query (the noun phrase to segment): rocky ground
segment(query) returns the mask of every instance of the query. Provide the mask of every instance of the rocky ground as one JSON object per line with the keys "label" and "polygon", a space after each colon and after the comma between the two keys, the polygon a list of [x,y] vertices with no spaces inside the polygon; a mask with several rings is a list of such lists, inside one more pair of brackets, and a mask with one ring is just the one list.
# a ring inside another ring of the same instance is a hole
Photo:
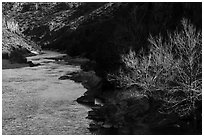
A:
{"label": "rocky ground", "polygon": [[[29,57],[26,59],[29,61],[31,60],[35,63],[40,63],[40,66],[32,67],[21,66],[15,67],[16,64],[9,64],[12,66],[12,70],[7,68],[2,70],[2,113],[2,134],[7,135],[20,135],[25,134],[29,135],[31,134],[36,135],[57,134],[61,135],[76,134],[91,134],[87,128],[89,124],[89,120],[85,118],[89,109],[86,107],[77,103],[76,99],[82,95],[87,90],[80,84],[74,82],[70,80],[59,80],[58,78],[68,72],[74,72],[80,70],[79,66],[68,65],[64,62],[57,59],[59,59],[66,54],[60,54],[53,52],[47,52],[41,55]],[[3,67],[6,62],[8,66],[9,61],[3,60]]]}

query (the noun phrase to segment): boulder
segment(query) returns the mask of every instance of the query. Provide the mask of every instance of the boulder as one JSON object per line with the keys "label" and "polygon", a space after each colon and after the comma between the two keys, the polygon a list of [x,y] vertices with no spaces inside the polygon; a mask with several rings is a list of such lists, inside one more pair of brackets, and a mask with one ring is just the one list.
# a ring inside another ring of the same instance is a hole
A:
{"label": "boulder", "polygon": [[86,72],[82,71],[81,72],[74,74],[71,76],[71,79],[77,82],[82,82],[83,86],[88,89],[92,89],[97,87],[98,88],[100,87],[102,83],[102,79],[100,77],[96,76],[95,72],[94,71],[90,71]]}
{"label": "boulder", "polygon": [[78,98],[77,97],[77,102],[83,104],[94,105],[94,98],[89,96],[82,96]]}

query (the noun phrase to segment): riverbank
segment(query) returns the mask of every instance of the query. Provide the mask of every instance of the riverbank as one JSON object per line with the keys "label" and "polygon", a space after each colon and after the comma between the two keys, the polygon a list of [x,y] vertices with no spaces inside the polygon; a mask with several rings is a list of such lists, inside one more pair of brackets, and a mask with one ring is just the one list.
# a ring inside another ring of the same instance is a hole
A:
{"label": "riverbank", "polygon": [[68,65],[64,62],[59,60],[58,61],[54,58],[60,58],[65,55],[54,52],[46,52],[45,54],[29,57],[27,59],[28,61],[32,61],[35,63],[40,63],[41,65],[34,67],[23,66],[4,69],[2,71],[2,134],[7,135],[58,135],[79,134],[77,135],[92,134],[87,128],[89,125],[90,120],[86,119],[87,114],[90,109],[88,107],[81,105],[76,102],[76,99],[82,95],[86,90],[81,84],[73,82],[72,80],[60,81],[58,78],[68,72],[75,72],[80,70],[80,66]]}
{"label": "riverbank", "polygon": [[[171,135],[196,134],[200,134],[201,122],[198,122],[202,119],[200,115],[201,105],[196,111],[197,118],[196,129],[190,114],[188,117],[180,117],[174,113],[168,114],[160,113],[160,107],[162,103],[162,100],[153,98],[146,95],[142,94],[140,86],[135,85],[128,88],[110,90],[106,89],[102,89],[103,83],[102,79],[98,77],[92,69],[85,69],[87,70],[82,70],[75,73],[69,73],[61,77],[62,80],[66,79],[70,79],[80,83],[88,90],[85,94],[77,99],[78,102],[84,104],[88,104],[92,110],[88,112],[88,116],[87,118],[93,121],[89,124],[89,128],[94,134],[117,135],[153,135]],[[155,91],[156,94],[164,95],[165,91]],[[102,99],[102,104],[96,100],[99,97],[101,101]],[[80,64],[86,64],[85,62]]]}
{"label": "riverbank", "polygon": [[[194,134],[193,125],[189,124],[189,118],[180,119],[175,115],[163,115],[158,113],[157,107],[161,102],[140,94],[137,86],[134,86],[127,89],[113,90],[103,89],[104,80],[99,77],[95,73],[91,66],[86,66],[89,64],[93,65],[90,60],[80,57],[69,57],[68,55],[54,52],[46,51],[45,53],[35,56],[27,57],[27,61],[36,64],[41,64],[38,66],[31,67],[27,64],[11,63],[5,59],[3,63],[7,64],[7,68],[3,68],[3,85],[2,89],[3,107],[3,134],[44,134],[42,135],[49,134],[95,134],[116,135],[120,134],[124,135],[131,134],[136,134],[140,135],[149,134]],[[82,68],[86,65],[85,69]]]}

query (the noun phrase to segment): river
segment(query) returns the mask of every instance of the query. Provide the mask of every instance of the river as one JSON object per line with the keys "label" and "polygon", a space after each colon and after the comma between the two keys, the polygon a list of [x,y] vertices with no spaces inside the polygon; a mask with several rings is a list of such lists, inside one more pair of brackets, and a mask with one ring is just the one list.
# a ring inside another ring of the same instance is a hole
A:
{"label": "river", "polygon": [[68,72],[72,72],[80,70],[80,66],[67,65],[67,63],[63,61],[57,61],[53,58],[57,58],[61,56],[65,56],[65,54],[49,51],[45,51],[45,54],[29,57],[26,59],[36,63],[40,63],[41,65],[35,67],[31,67],[27,66],[8,69],[3,69],[2,72],[2,134],[5,135],[54,135],[81,135],[92,134],[88,129],[90,120],[86,119],[87,113],[91,108],[81,105],[76,102],[76,99],[82,95],[86,90],[80,83],[76,83],[70,80],[59,80],[58,78]]}

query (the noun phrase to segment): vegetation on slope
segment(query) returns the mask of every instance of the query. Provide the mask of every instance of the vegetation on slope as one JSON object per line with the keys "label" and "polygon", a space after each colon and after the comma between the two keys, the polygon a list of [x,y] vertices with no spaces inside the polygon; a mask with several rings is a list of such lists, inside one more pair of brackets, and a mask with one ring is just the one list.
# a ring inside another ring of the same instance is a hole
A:
{"label": "vegetation on slope", "polygon": [[[28,39],[25,39],[23,35],[19,32],[19,28],[18,24],[15,20],[9,19],[6,18],[8,17],[3,16],[2,29],[2,55],[3,59],[9,59],[14,58],[21,62],[20,60],[24,60],[22,55],[19,54],[27,54],[31,52],[31,51],[35,51],[39,52],[41,48],[38,46],[32,41]],[[17,53],[18,52],[20,53]]]}
{"label": "vegetation on slope", "polygon": [[96,72],[101,76],[106,77],[107,72],[117,69],[121,65],[120,58],[120,54],[127,53],[130,46],[134,51],[139,51],[142,47],[146,53],[147,49],[149,33],[156,37],[160,32],[164,39],[167,35],[166,30],[172,32],[179,26],[180,22],[184,17],[188,19],[199,29],[201,28],[201,10],[202,8],[200,3],[70,3],[72,2],[64,3],[56,3],[58,2],[46,3],[37,2],[31,3],[20,3],[7,3],[3,4],[5,8],[4,13],[8,15],[11,18],[15,19],[18,23],[20,31],[28,38],[35,41],[39,45],[45,48],[52,48],[64,50],[67,50],[68,54],[74,56],[82,54],[91,59],[96,61],[97,65]]}
{"label": "vegetation on slope", "polygon": [[[199,122],[201,119],[201,111],[202,89],[202,41],[201,32],[195,29],[195,28],[190,22],[186,20],[182,20],[182,29],[178,32],[177,30],[172,34],[168,34],[168,40],[163,41],[161,36],[157,37],[150,37],[150,52],[146,57],[143,53],[138,56],[134,51],[130,50],[128,54],[122,55],[122,61],[124,65],[116,74],[108,74],[108,80],[114,83],[117,88],[121,88],[127,92],[129,87],[133,89],[128,96],[126,95],[126,98],[133,98],[136,96],[148,96],[148,98],[152,98],[153,100],[160,101],[159,105],[155,108],[160,115],[165,115],[169,116],[174,115],[175,120],[173,123],[177,123],[182,129],[184,125],[188,122],[190,123],[189,131],[196,133],[200,132],[201,128],[201,123]],[[186,117],[194,119],[192,121],[188,120],[181,124],[179,120]],[[123,93],[123,97],[127,93]],[[148,113],[156,113],[151,111]],[[119,102],[123,101],[119,99]],[[165,124],[169,124],[168,122]]]}

